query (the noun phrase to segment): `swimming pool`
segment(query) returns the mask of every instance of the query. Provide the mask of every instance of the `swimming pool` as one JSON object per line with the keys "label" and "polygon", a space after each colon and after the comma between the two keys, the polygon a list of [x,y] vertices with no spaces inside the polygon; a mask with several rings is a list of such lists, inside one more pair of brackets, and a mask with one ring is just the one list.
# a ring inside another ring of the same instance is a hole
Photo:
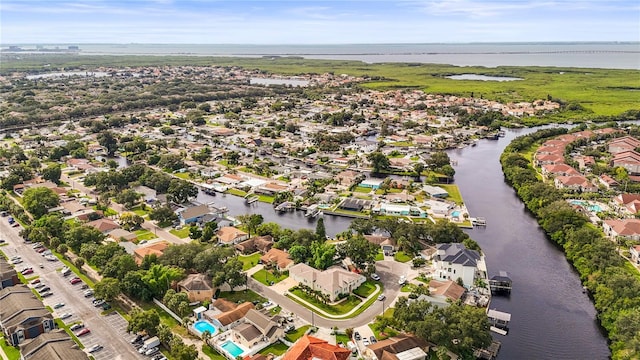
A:
{"label": "swimming pool", "polygon": [[221,348],[231,355],[234,358],[236,358],[244,353],[244,352],[245,351],[232,341],[228,340],[221,345]]}
{"label": "swimming pool", "polygon": [[458,210],[454,211],[451,214],[452,217],[459,217],[460,215],[460,211],[456,211]]}
{"label": "swimming pool", "polygon": [[198,332],[201,337],[205,331],[209,331],[210,335],[214,336],[217,331],[216,327],[208,321],[204,320],[198,320],[193,324],[193,328]]}
{"label": "swimming pool", "polygon": [[585,201],[577,200],[573,200],[569,202],[573,205],[577,205],[582,206],[589,211],[594,212],[599,212],[603,211],[602,207],[600,205],[596,204],[591,204]]}

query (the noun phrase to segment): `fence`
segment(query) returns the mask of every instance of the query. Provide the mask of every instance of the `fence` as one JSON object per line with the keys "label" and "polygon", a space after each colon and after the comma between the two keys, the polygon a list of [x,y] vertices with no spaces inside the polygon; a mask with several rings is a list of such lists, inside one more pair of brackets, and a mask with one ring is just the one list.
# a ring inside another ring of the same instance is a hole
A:
{"label": "fence", "polygon": [[172,311],[161,302],[154,298],[153,297],[153,302],[166,312],[175,319],[182,325],[184,325],[183,322],[182,318],[181,318]]}

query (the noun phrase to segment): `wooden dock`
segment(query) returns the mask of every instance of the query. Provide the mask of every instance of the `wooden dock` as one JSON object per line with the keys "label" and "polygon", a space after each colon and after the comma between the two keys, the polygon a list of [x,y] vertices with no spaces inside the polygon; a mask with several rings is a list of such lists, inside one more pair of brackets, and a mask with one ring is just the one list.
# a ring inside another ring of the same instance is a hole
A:
{"label": "wooden dock", "polygon": [[474,356],[478,359],[492,360],[496,358],[498,353],[501,346],[500,342],[494,340],[489,347],[488,347],[484,349],[476,349],[474,352]]}
{"label": "wooden dock", "polygon": [[512,289],[512,280],[508,275],[507,271],[500,271],[498,275],[492,277],[489,281],[490,289],[493,294],[498,294],[503,293],[510,294]]}
{"label": "wooden dock", "polygon": [[509,323],[511,319],[511,314],[509,313],[498,311],[494,309],[490,309],[487,311],[487,315],[490,325],[500,329],[507,330]]}
{"label": "wooden dock", "polygon": [[251,204],[259,200],[259,196],[255,195],[248,197],[245,200],[246,204]]}

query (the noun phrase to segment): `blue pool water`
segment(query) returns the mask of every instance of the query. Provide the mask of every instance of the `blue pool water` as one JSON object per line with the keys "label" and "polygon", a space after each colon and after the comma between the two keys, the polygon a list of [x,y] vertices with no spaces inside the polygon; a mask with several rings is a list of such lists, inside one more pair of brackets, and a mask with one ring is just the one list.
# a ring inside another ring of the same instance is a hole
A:
{"label": "blue pool water", "polygon": [[573,205],[577,205],[585,207],[588,210],[592,212],[600,212],[603,210],[602,209],[599,205],[595,204],[590,204],[584,201],[578,200],[572,200],[570,203]]}
{"label": "blue pool water", "polygon": [[460,213],[460,211],[456,211],[458,210],[454,211],[453,211],[451,215],[453,217],[459,217]]}
{"label": "blue pool water", "polygon": [[223,349],[235,358],[241,355],[244,351],[236,344],[232,341],[231,340],[227,341],[221,345],[222,349]]}
{"label": "blue pool water", "polygon": [[217,332],[217,330],[214,325],[209,322],[210,321],[202,320],[198,320],[193,324],[193,328],[202,335],[205,331],[209,331],[212,336]]}

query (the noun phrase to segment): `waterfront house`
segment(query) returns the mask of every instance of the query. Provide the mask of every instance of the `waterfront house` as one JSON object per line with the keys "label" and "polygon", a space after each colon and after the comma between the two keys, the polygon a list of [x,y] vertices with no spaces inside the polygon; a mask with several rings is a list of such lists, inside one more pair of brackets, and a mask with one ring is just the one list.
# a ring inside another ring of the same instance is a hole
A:
{"label": "waterfront house", "polygon": [[274,248],[269,249],[260,259],[263,264],[267,267],[272,265],[276,267],[281,270],[285,270],[291,267],[295,262],[290,258],[288,253],[282,250]]}
{"label": "waterfront house", "polygon": [[577,176],[582,175],[576,170],[571,166],[564,164],[556,164],[554,165],[542,165],[541,169],[543,174],[547,179],[551,176]]}
{"label": "waterfront house", "polygon": [[640,265],[640,245],[633,245],[635,246],[631,246],[629,250],[631,262],[636,265]]}
{"label": "waterfront house", "polygon": [[615,167],[622,167],[626,169],[630,175],[636,175],[640,174],[640,153],[633,150],[629,150],[631,151],[626,151],[615,154],[611,160],[610,166]]}
{"label": "waterfront house", "polygon": [[353,353],[349,349],[328,343],[328,341],[307,335],[304,335],[293,344],[282,357],[282,360],[348,360]]}
{"label": "waterfront house", "polygon": [[55,329],[55,323],[52,315],[26,285],[17,285],[0,290],[0,326],[4,334],[5,339],[13,346],[17,346],[26,340],[34,338],[41,334]]}
{"label": "waterfront house", "polygon": [[181,225],[185,225],[195,223],[202,222],[206,215],[210,215],[212,212],[206,204],[200,204],[202,205],[193,206],[180,210],[178,213],[179,220]]}
{"label": "waterfront house", "polygon": [[21,360],[87,360],[89,359],[86,353],[80,349],[63,328],[42,334],[34,339],[28,340],[20,345]]}
{"label": "waterfront house", "polygon": [[612,140],[608,143],[608,152],[614,155],[620,153],[628,151],[632,151],[640,147],[640,140],[630,136],[623,136],[625,137],[616,138]]}
{"label": "waterfront house", "polygon": [[452,280],[456,281],[460,278],[464,286],[468,288],[474,285],[476,279],[486,272],[486,266],[484,263],[484,256],[477,251],[468,249],[461,243],[443,243],[436,246],[437,250],[434,258],[435,278],[441,280]]}
{"label": "waterfront house", "polygon": [[249,238],[249,234],[235,227],[231,226],[226,226],[219,229],[216,233],[218,240],[221,244],[228,245],[233,245],[248,239]]}
{"label": "waterfront house", "polygon": [[201,301],[199,302],[210,301],[213,297],[214,291],[211,280],[206,274],[189,274],[186,278],[178,282],[177,286],[179,290],[186,293],[190,302],[194,302]]}
{"label": "waterfront house", "polygon": [[315,290],[319,290],[324,294],[328,295],[331,302],[335,301],[340,295],[347,295],[364,283],[367,279],[362,275],[350,272],[340,267],[332,267],[323,271],[318,270],[303,263],[299,263],[291,267],[289,270],[290,277],[299,283],[307,286]]}
{"label": "waterfront house", "polygon": [[17,272],[14,267],[7,262],[4,257],[0,257],[0,290],[4,288],[13,286],[20,283],[20,280],[17,275]]}
{"label": "waterfront house", "polygon": [[620,214],[629,215],[634,215],[640,211],[640,194],[623,193],[614,197],[612,202],[614,206]]}
{"label": "waterfront house", "polygon": [[267,344],[271,344],[277,341],[280,337],[284,336],[284,329],[278,326],[278,324],[265,314],[254,309],[250,309],[243,318],[243,323],[238,325],[233,328],[231,337],[241,345],[247,348],[251,348],[257,345],[261,342],[265,342]]}
{"label": "waterfront house", "polygon": [[377,360],[426,360],[430,347],[429,343],[415,336],[401,333],[393,337],[388,338],[369,345],[367,346],[368,350],[372,352]]}
{"label": "waterfront house", "polygon": [[445,198],[449,196],[448,192],[444,189],[440,187],[436,186],[427,185],[423,185],[423,189],[426,193],[432,197],[441,198]]}
{"label": "waterfront house", "polygon": [[241,242],[235,245],[235,249],[239,252],[245,255],[252,254],[256,252],[261,252],[259,253],[264,254],[270,250],[274,243],[272,236],[268,235],[263,236],[255,236],[247,240]]}
{"label": "waterfront house", "polygon": [[453,302],[460,301],[467,290],[452,280],[438,281],[440,280],[431,280],[429,283],[429,295],[420,295],[417,300],[420,301],[428,301],[434,305],[442,308],[447,307]]}
{"label": "waterfront house", "polygon": [[381,186],[384,181],[384,179],[364,179],[359,185],[360,187],[369,188],[376,190]]}
{"label": "waterfront house", "polygon": [[603,229],[606,235],[614,239],[620,237],[631,240],[640,240],[640,219],[624,219],[618,220],[614,219],[611,219],[603,221]]}
{"label": "waterfront house", "polygon": [[348,187],[352,186],[357,180],[360,175],[360,174],[354,171],[350,170],[346,170],[339,173],[335,176],[336,181],[341,185]]}
{"label": "waterfront house", "polygon": [[395,216],[411,216],[424,218],[427,217],[427,212],[419,207],[407,205],[396,204],[392,204],[384,202],[375,205],[371,212],[382,215]]}

